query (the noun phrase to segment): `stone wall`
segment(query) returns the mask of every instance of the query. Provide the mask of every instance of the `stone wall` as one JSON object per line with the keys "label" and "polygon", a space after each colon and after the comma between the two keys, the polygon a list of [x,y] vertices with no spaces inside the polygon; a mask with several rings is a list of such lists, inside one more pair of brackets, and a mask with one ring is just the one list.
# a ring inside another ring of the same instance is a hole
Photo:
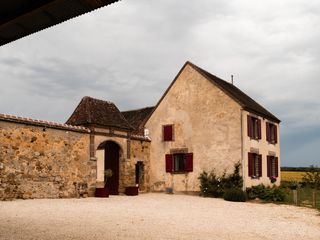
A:
{"label": "stone wall", "polygon": [[8,122],[0,120],[0,199],[6,199],[21,198],[25,199],[34,198],[63,198],[76,197],[81,195],[86,196],[86,195],[93,196],[95,187],[96,177],[96,161],[90,161],[89,152],[90,141],[88,133],[65,129],[56,129],[48,127],[35,126],[18,123]]}

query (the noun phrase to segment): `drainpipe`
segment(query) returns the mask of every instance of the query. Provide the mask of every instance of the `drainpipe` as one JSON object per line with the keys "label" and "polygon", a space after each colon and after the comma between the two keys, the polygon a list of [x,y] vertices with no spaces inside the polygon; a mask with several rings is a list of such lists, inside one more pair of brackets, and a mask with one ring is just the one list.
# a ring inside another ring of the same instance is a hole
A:
{"label": "drainpipe", "polygon": [[241,164],[242,172],[243,186],[243,190],[247,189],[246,188],[245,183],[245,176],[244,169],[245,167],[244,162],[245,164],[244,155],[244,142],[243,125],[243,109],[241,109],[240,117],[241,119]]}

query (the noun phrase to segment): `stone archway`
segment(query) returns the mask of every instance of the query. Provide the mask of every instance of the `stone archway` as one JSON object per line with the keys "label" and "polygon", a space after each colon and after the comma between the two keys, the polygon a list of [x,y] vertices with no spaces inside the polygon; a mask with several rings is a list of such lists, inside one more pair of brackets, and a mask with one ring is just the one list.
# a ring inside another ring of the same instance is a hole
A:
{"label": "stone archway", "polygon": [[[97,150],[97,156],[99,164],[98,165],[98,178],[101,182],[103,181],[105,185],[109,188],[110,194],[114,195],[118,195],[119,194],[120,172],[120,156],[121,148],[116,142],[107,140],[107,141],[102,142],[99,146]],[[104,171],[108,169],[111,169],[113,174],[110,178],[106,179],[104,175]]]}

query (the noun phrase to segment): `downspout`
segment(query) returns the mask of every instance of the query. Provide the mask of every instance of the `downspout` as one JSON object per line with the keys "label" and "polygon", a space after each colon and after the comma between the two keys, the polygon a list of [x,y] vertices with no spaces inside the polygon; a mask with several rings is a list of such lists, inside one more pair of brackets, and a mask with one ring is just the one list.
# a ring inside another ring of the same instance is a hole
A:
{"label": "downspout", "polygon": [[243,109],[241,109],[240,117],[241,119],[241,134],[240,132],[241,136],[241,165],[242,173],[243,185],[242,189],[244,190],[246,189],[245,182],[244,164],[245,163],[244,158],[244,142],[243,125]]}

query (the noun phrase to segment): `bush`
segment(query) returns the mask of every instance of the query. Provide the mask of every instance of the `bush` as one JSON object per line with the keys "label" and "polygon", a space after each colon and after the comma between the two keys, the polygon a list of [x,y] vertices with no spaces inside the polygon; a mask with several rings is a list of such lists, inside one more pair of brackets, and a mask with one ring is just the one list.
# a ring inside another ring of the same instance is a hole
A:
{"label": "bush", "polygon": [[236,163],[238,164],[235,164],[234,172],[231,174],[227,176],[225,172],[222,176],[217,176],[213,170],[211,173],[204,172],[199,175],[200,185],[201,195],[207,197],[223,197],[224,193],[226,189],[238,188],[242,188],[243,184],[243,181],[241,176],[240,175],[240,163]]}
{"label": "bush", "polygon": [[311,165],[308,171],[306,172],[305,173],[303,177],[303,181],[307,183],[306,184],[312,188],[319,189],[320,189],[320,170],[319,168],[312,165]]}
{"label": "bush", "polygon": [[268,201],[279,202],[283,202],[285,199],[285,193],[283,189],[276,187],[272,187],[274,188],[266,188],[265,200],[264,198],[264,200]]}
{"label": "bush", "polygon": [[200,185],[201,195],[207,197],[221,197],[223,194],[223,188],[221,183],[221,179],[216,176],[213,170],[209,175],[207,172],[205,172],[201,173],[199,178],[200,180]]}
{"label": "bush", "polygon": [[248,199],[254,199],[258,198],[262,200],[269,201],[277,202],[281,202],[285,200],[285,190],[279,187],[275,187],[275,186],[271,188],[270,187],[266,187],[262,184],[259,185],[255,186],[246,189]]}
{"label": "bush", "polygon": [[240,189],[238,188],[233,188],[231,189],[227,189],[224,194],[223,196],[224,200],[238,202],[245,202],[246,200],[246,193]]}

